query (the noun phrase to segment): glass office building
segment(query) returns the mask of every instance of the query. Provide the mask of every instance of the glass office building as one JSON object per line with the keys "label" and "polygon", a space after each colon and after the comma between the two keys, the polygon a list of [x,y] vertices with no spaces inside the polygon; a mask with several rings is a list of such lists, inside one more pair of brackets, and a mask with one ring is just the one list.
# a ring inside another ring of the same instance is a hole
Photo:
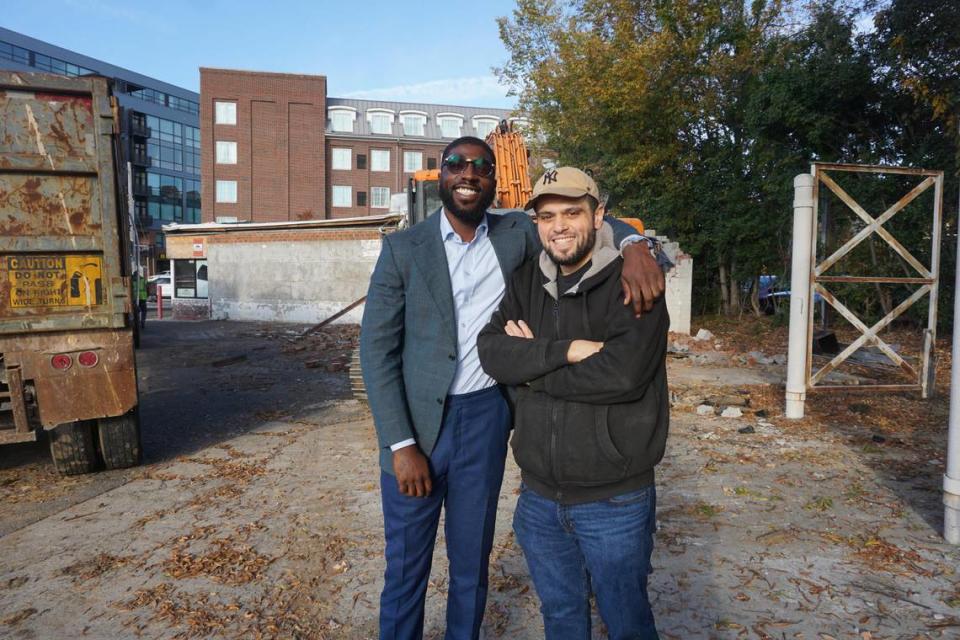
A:
{"label": "glass office building", "polygon": [[122,145],[128,163],[133,204],[132,216],[141,241],[141,263],[148,274],[169,270],[161,226],[172,222],[193,223],[200,222],[200,155],[199,94],[163,82],[137,73],[0,27],[0,69],[29,72],[34,71],[74,76],[97,74],[113,79],[114,92],[122,109]]}

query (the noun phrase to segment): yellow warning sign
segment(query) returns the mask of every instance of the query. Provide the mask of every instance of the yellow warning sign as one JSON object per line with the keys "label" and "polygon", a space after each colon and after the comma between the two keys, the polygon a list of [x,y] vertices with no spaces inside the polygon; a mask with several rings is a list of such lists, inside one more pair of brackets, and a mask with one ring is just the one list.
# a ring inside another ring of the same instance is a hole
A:
{"label": "yellow warning sign", "polygon": [[21,255],[6,257],[10,288],[11,306],[15,308],[32,307],[94,306],[103,304],[102,261],[101,256],[81,255]]}

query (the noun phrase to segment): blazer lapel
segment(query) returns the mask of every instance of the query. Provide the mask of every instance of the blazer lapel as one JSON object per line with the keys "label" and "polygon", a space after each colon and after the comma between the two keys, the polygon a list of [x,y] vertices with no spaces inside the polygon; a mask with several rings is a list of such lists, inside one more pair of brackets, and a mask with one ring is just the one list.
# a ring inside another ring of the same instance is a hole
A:
{"label": "blazer lapel", "polygon": [[498,214],[488,213],[489,233],[490,240],[498,259],[505,283],[509,284],[511,276],[518,266],[524,262],[526,255],[526,235],[524,231],[516,229],[517,220]]}
{"label": "blazer lapel", "polygon": [[443,326],[447,328],[448,334],[456,345],[456,339],[454,307],[452,289],[446,255],[440,233],[440,221],[439,216],[443,214],[439,211],[428,217],[420,226],[420,232],[413,241],[415,247],[414,258],[424,279],[426,287],[438,308]]}

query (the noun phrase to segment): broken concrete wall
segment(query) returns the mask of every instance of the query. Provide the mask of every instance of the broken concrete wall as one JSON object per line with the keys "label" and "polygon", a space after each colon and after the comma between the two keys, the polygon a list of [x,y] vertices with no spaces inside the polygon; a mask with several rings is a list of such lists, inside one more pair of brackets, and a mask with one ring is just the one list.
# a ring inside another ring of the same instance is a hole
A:
{"label": "broken concrete wall", "polygon": [[[209,290],[209,301],[174,301],[175,318],[206,317],[207,308],[212,319],[316,323],[327,318],[364,296],[381,247],[381,236],[377,227],[326,229],[292,228],[256,229],[245,228],[206,230],[200,224],[190,235],[184,234],[181,244],[184,258],[207,259]],[[660,236],[665,251],[675,265],[666,275],[666,298],[671,322],[670,331],[683,334],[690,334],[693,259],[667,238]],[[359,323],[364,308],[360,305],[336,321],[343,323]],[[170,246],[177,244],[174,240],[168,240]]]}
{"label": "broken concrete wall", "polygon": [[[380,250],[381,243],[378,231],[303,231],[259,235],[255,238],[236,233],[212,236],[207,249],[211,314],[214,319],[316,323],[332,315],[365,295],[371,274]],[[359,323],[363,309],[362,305],[340,318],[338,322]]]}
{"label": "broken concrete wall", "polygon": [[693,273],[693,258],[681,250],[678,243],[670,240],[667,236],[658,236],[654,230],[647,230],[646,234],[656,237],[661,243],[664,252],[674,264],[673,268],[665,274],[666,288],[665,294],[670,322],[670,331],[676,333],[690,335],[691,329],[691,316]]}

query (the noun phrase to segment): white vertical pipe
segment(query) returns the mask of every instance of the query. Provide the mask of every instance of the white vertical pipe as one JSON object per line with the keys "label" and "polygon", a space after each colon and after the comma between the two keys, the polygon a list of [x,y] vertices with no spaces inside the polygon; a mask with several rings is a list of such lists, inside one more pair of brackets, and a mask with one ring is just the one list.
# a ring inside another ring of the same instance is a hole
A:
{"label": "white vertical pipe", "polygon": [[793,229],[788,363],[786,387],[786,418],[796,419],[803,418],[806,392],[806,379],[808,347],[807,343],[810,308],[810,285],[813,220],[813,176],[809,174],[798,174],[794,180],[794,222]]}
{"label": "white vertical pipe", "polygon": [[[943,480],[944,495],[943,500],[945,506],[944,519],[944,537],[947,542],[955,545],[960,544],[960,294],[960,262],[958,262],[955,279],[954,298],[952,358],[948,443],[946,470]],[[958,213],[958,223],[955,229],[957,236],[958,256],[960,256],[960,213]]]}

